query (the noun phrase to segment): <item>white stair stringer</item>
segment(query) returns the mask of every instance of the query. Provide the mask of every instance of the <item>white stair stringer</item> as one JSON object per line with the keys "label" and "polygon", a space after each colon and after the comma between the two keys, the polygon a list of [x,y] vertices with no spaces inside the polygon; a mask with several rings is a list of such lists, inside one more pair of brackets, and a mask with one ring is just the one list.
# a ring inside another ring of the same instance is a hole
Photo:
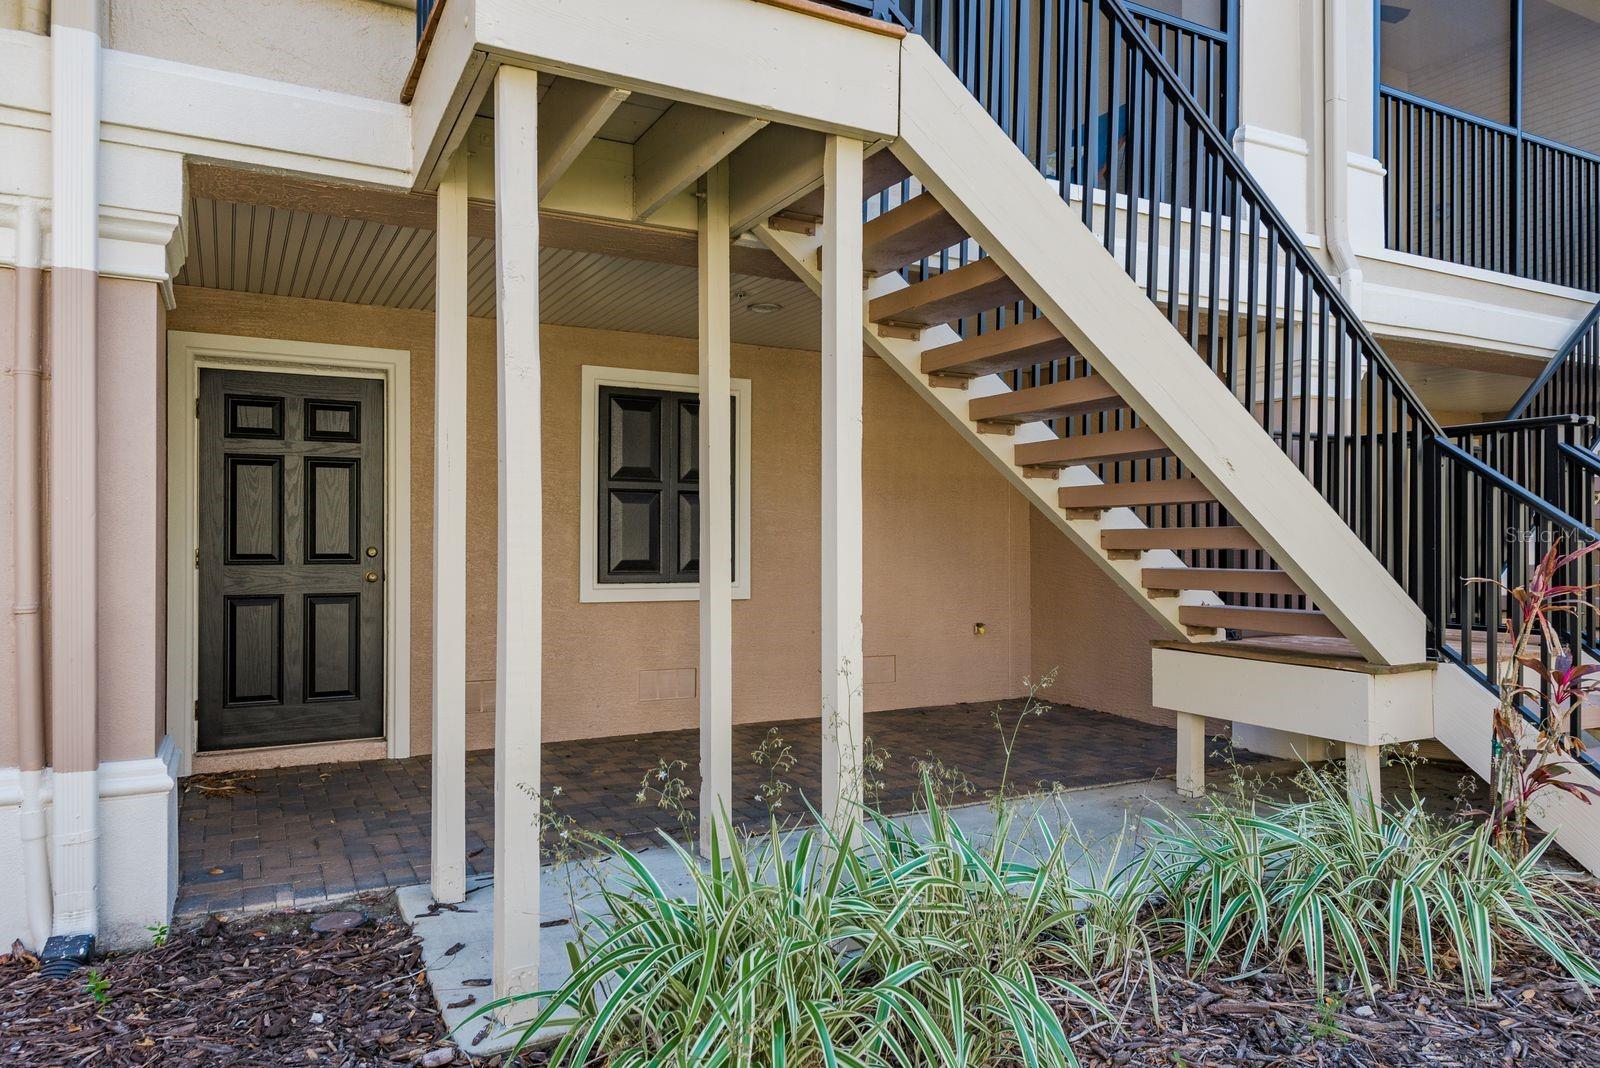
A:
{"label": "white stair stringer", "polygon": [[[1434,733],[1440,742],[1485,780],[1490,773],[1493,717],[1499,699],[1458,664],[1447,662],[1439,664],[1434,681],[1433,704]],[[1590,805],[1560,790],[1548,789],[1537,795],[1529,813],[1536,825],[1553,836],[1558,844],[1591,873],[1600,873],[1600,799]],[[1572,773],[1580,782],[1590,774],[1581,768]]]}
{"label": "white stair stringer", "polygon": [[[1145,527],[1134,511],[1126,508],[1108,509],[1095,518],[1069,518],[1057,502],[1056,490],[1063,486],[1098,485],[1102,482],[1087,466],[1062,469],[1052,478],[1030,477],[1012,460],[1015,445],[1055,438],[1042,422],[1017,426],[1013,434],[982,433],[966,414],[970,400],[1010,391],[997,374],[970,379],[966,389],[931,386],[920,370],[923,351],[960,340],[955,331],[946,325],[928,327],[917,341],[885,336],[869,321],[863,330],[866,347],[896,371],[909,386],[940,413],[1037,508],[1116,583],[1164,627],[1168,638],[1196,641],[1216,640],[1220,635],[1191,636],[1177,618],[1181,605],[1221,606],[1221,599],[1210,591],[1185,591],[1173,597],[1150,597],[1140,579],[1145,568],[1184,568],[1182,559],[1169,550],[1147,551],[1142,558],[1114,559],[1101,547],[1101,531]],[[821,292],[821,274],[818,264],[822,237],[777,230],[762,223],[754,233],[815,292]],[[872,278],[863,297],[867,301],[907,286],[897,273]]]}
{"label": "white stair stringer", "polygon": [[1112,387],[1368,661],[1386,665],[1411,664],[1425,659],[1425,615],[1380,563],[1137,285],[929,47],[919,37],[907,36],[902,48],[899,138],[889,148],[1051,323]]}

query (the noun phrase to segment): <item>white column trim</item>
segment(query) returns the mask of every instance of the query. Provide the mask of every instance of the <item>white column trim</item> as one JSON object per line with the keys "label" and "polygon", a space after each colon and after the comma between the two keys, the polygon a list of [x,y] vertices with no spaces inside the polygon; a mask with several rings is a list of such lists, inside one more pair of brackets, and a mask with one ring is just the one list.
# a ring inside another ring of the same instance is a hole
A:
{"label": "white column trim", "polygon": [[465,799],[466,721],[467,398],[468,260],[467,160],[465,151],[458,151],[445,170],[437,192],[435,351],[434,521],[432,652],[433,666],[431,792],[431,883],[435,900],[452,904],[464,900],[466,889],[466,822]]}
{"label": "white column trim", "polygon": [[[198,741],[194,709],[198,694],[198,583],[193,556],[198,547],[197,424],[194,415],[201,368],[379,378],[385,383],[386,541],[388,548],[385,588],[385,731],[387,756],[398,759],[410,755],[411,697],[410,676],[411,648],[411,356],[410,351],[169,330],[167,337],[167,733],[180,749],[180,775],[191,774]],[[335,742],[293,747],[313,763],[318,749],[344,744]]]}
{"label": "white column trim", "polygon": [[699,406],[698,460],[700,471],[699,587],[700,703],[700,853],[709,856],[711,833],[716,821],[732,813],[733,646],[732,635],[732,504],[728,490],[732,476],[730,407],[725,399],[731,390],[731,284],[729,212],[729,165],[726,158],[712,167],[703,180],[697,213],[698,246]]}
{"label": "white column trim", "polygon": [[821,618],[822,816],[831,827],[850,817],[862,798],[861,761],[863,746],[863,484],[862,480],[863,356],[863,142],[830,134],[824,149],[824,219],[821,290],[822,314]]}
{"label": "white column trim", "polygon": [[[536,146],[538,75],[534,70],[503,66],[495,78],[495,184],[498,401],[498,553],[493,942],[494,995],[500,997],[528,993],[538,988],[539,943],[539,825],[542,659],[542,525],[541,376],[539,336],[539,241]],[[515,1019],[534,1010],[529,1002],[506,1014]]]}

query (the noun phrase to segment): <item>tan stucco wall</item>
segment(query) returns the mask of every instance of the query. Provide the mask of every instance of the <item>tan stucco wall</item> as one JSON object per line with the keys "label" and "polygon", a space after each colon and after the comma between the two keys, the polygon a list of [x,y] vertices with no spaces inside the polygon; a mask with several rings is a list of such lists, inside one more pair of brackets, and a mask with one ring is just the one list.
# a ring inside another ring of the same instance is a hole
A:
{"label": "tan stucco wall", "polygon": [[377,0],[148,0],[107,0],[110,48],[170,60],[396,102],[414,54],[415,36],[414,10]]}
{"label": "tan stucco wall", "polygon": [[[98,289],[98,559],[100,602],[98,622],[99,759],[106,762],[153,756],[165,731],[165,385],[164,308],[155,284],[105,278]],[[6,385],[0,399],[0,627],[0,768],[16,764],[15,582],[12,533],[14,520],[13,453],[15,284],[13,271],[0,269],[0,366],[6,370]],[[41,523],[45,700],[48,709],[49,693],[49,527],[47,514]],[[50,360],[47,339],[42,390],[44,433],[48,435]],[[48,467],[41,472],[41,504],[48,510]],[[49,275],[45,276],[42,309],[48,309]],[[47,311],[41,330],[48,337]],[[46,446],[41,441],[41,456],[47,463]]]}
{"label": "tan stucco wall", "polygon": [[100,283],[98,302],[98,555],[99,559],[98,672],[98,734],[101,761],[151,757],[165,732],[166,469],[164,305],[155,283],[107,278]]}
{"label": "tan stucco wall", "polygon": [[[866,653],[895,657],[896,681],[866,687],[867,706],[874,709],[1015,696],[1031,666],[1028,505],[879,360],[866,361]],[[690,727],[697,721],[696,700],[640,701],[639,671],[694,667],[697,662],[697,607],[694,603],[584,604],[578,602],[578,431],[581,366],[589,364],[694,372],[697,352],[693,340],[547,326],[543,329],[545,454],[545,739]],[[818,709],[819,527],[819,378],[815,353],[736,346],[732,372],[752,381],[752,599],[735,603],[735,704],[740,722],[812,716]],[[427,314],[179,287],[170,329],[410,349],[412,354],[413,752],[429,749],[431,613],[432,317]],[[468,613],[469,745],[492,742],[496,434],[493,321],[471,320],[469,347]]]}
{"label": "tan stucco wall", "polygon": [[1032,667],[1035,679],[1057,671],[1055,685],[1045,693],[1054,700],[1167,726],[1174,725],[1173,713],[1152,707],[1150,642],[1163,636],[1155,622],[1129,596],[1117,588],[1084,553],[1071,544],[1046,518],[1031,509]]}

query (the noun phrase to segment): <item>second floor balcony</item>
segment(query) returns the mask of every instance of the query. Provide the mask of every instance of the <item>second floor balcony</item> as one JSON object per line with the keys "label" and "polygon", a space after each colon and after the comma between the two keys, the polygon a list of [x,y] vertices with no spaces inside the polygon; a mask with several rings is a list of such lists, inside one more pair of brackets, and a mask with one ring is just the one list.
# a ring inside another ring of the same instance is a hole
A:
{"label": "second floor balcony", "polygon": [[1595,0],[1378,0],[1378,79],[1375,154],[1386,168],[1386,240],[1390,249],[1588,291],[1600,290],[1600,107],[1600,3]]}

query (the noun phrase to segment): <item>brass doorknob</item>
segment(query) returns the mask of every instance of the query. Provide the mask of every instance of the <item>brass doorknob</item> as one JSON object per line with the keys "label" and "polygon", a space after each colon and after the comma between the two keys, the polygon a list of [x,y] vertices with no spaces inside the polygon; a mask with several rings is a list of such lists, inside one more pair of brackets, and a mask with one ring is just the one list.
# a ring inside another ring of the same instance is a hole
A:
{"label": "brass doorknob", "polygon": [[378,581],[379,577],[379,573],[374,570],[366,572],[364,576],[365,581],[369,583],[374,583]]}

